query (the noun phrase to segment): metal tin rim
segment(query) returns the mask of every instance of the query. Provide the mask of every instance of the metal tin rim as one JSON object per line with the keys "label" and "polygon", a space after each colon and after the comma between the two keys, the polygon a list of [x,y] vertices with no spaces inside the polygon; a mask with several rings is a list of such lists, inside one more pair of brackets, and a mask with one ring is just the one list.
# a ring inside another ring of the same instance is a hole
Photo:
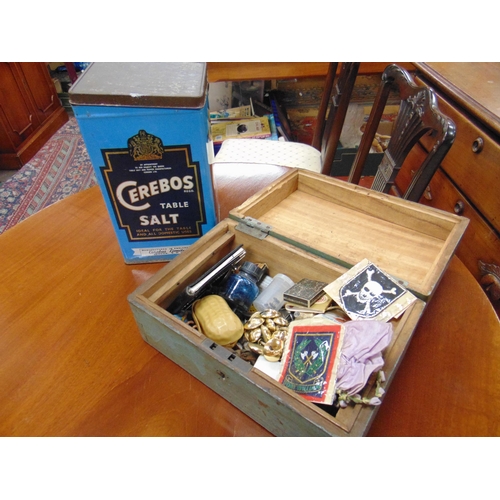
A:
{"label": "metal tin rim", "polygon": [[[135,92],[116,92],[101,90],[106,88],[105,84],[100,91],[92,88],[88,81],[93,68],[96,63],[91,63],[73,86],[69,89],[69,101],[71,105],[90,105],[103,106],[126,107],[169,108],[196,109],[200,109],[205,105],[207,96],[208,85],[206,63],[202,63],[202,69],[200,75],[199,95],[184,95],[180,93],[176,95],[164,95]],[[166,65],[171,64],[183,64],[181,63],[161,63]],[[198,63],[184,63],[187,64],[200,64]],[[136,64],[134,63],[122,63],[125,64]],[[111,85],[108,83],[107,88]]]}

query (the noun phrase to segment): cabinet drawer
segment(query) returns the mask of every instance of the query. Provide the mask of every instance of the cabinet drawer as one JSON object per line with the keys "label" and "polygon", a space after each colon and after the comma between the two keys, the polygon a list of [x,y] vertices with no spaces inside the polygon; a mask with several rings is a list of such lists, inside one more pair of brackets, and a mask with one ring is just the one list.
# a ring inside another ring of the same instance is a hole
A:
{"label": "cabinet drawer", "polygon": [[430,200],[428,195],[421,198],[420,203],[450,212],[455,212],[469,219],[470,223],[455,253],[474,276],[479,280],[480,276],[478,261],[500,265],[500,241],[497,235],[454,185],[442,170],[438,169],[430,184]]}
{"label": "cabinet drawer", "polygon": [[455,109],[446,99],[439,96],[439,109],[455,122],[457,129],[456,140],[442,163],[442,168],[452,178],[454,182],[470,201],[499,232],[500,230],[500,197],[498,193],[500,186],[500,145],[497,138],[493,137],[472,122],[470,118]]}

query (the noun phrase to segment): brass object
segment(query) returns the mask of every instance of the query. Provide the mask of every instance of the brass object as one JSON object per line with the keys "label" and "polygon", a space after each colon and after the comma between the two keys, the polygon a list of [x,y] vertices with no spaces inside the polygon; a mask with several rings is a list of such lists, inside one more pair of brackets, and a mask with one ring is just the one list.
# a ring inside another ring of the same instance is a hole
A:
{"label": "brass object", "polygon": [[480,282],[483,288],[493,302],[500,300],[500,266],[496,265],[492,263],[487,263],[480,261],[478,263],[481,274]]}
{"label": "brass object", "polygon": [[244,338],[248,341],[247,348],[251,351],[265,357],[267,361],[277,362],[281,359],[288,331],[288,321],[277,311],[272,309],[268,309],[261,312],[257,312],[253,314],[244,325]]}
{"label": "brass object", "polygon": [[288,321],[284,318],[282,316],[278,316],[280,317],[277,317],[273,320],[275,325],[276,325],[279,327],[284,327],[288,326]]}
{"label": "brass object", "polygon": [[264,349],[262,345],[255,343],[249,342],[248,345],[247,344],[249,350],[258,354],[261,355],[264,353]]}
{"label": "brass object", "polygon": [[253,317],[252,317],[245,323],[244,328],[246,330],[252,330],[259,327],[263,324],[265,320],[263,318]]}
{"label": "brass object", "polygon": [[252,343],[256,343],[260,341],[262,334],[261,330],[260,328],[256,328],[252,330],[245,330],[245,339]]}
{"label": "brass object", "polygon": [[265,322],[265,324],[269,330],[273,332],[276,330],[276,326],[273,320],[274,319],[266,319]]}
{"label": "brass object", "polygon": [[479,137],[473,141],[472,148],[473,153],[479,153],[483,150],[484,144],[484,140],[480,137]]}
{"label": "brass object", "polygon": [[271,330],[266,326],[268,325],[262,325],[260,329],[264,342],[267,342],[271,340],[273,336]]}
{"label": "brass object", "polygon": [[285,341],[287,336],[288,330],[287,328],[281,328],[275,332],[274,333],[273,338],[278,339]]}
{"label": "brass object", "polygon": [[267,309],[263,311],[254,314],[259,315],[260,313],[260,317],[264,318],[265,319],[271,319],[276,318],[280,316],[280,313],[277,311],[273,309]]}
{"label": "brass object", "polygon": [[278,362],[281,358],[283,352],[284,346],[284,341],[280,339],[273,338],[263,346],[263,354],[266,360],[273,362]]}

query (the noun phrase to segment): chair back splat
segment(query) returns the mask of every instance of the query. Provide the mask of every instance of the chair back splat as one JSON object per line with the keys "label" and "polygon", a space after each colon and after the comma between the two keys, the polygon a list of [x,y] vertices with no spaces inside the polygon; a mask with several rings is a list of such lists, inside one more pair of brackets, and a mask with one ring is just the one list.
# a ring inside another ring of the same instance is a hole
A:
{"label": "chair back splat", "polygon": [[396,177],[405,159],[413,147],[426,133],[434,139],[434,145],[416,172],[402,198],[418,202],[423,194],[432,177],[453,143],[456,133],[455,123],[439,111],[435,94],[431,88],[416,85],[409,74],[397,65],[390,65],[384,70],[380,87],[348,179],[352,183],[358,184],[376,132],[391,90],[398,91],[400,98],[400,108],[392,131],[390,140],[374,179],[372,189],[378,191],[388,193],[395,182]]}
{"label": "chair back splat", "polygon": [[331,62],[328,67],[328,71],[326,76],[325,83],[319,107],[312,141],[311,145],[319,151],[321,148],[323,135],[325,127],[327,113],[333,89],[333,86],[338,66],[338,62]]}
{"label": "chair back splat", "polygon": [[[318,113],[318,118],[312,145],[321,151],[322,173],[329,176],[339,142],[352,93],[360,64],[359,62],[346,62],[342,63],[340,72],[334,84],[335,74],[339,63],[330,63],[329,69],[323,94]],[[325,122],[327,104],[330,103],[330,108]]]}
{"label": "chair back splat", "polygon": [[[316,128],[312,145],[288,141],[280,141],[257,139],[226,139],[215,156],[213,165],[220,163],[244,164],[251,169],[253,165],[277,165],[305,169],[323,174],[330,175],[335,153],[338,146],[349,103],[360,63],[337,63],[330,63],[322,97],[319,108]],[[337,69],[340,64],[341,68],[337,77]]]}

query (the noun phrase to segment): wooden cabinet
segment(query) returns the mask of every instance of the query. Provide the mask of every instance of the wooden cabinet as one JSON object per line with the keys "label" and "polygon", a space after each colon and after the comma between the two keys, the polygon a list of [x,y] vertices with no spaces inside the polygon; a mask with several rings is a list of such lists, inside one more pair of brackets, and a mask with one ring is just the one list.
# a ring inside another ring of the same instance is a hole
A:
{"label": "wooden cabinet", "polygon": [[61,104],[45,63],[10,63],[0,62],[0,169],[16,169],[28,162],[53,134],[68,120],[68,116]]}
{"label": "wooden cabinet", "polygon": [[[328,69],[329,62],[209,62],[207,65],[207,74],[209,82],[231,81],[254,80],[265,80],[288,79],[318,77],[322,77],[326,76]],[[358,74],[381,74],[389,62],[361,62]],[[415,69],[412,63],[406,62],[398,62],[397,64],[411,71]]]}
{"label": "wooden cabinet", "polygon": [[[500,63],[415,63],[419,70],[415,79],[430,86],[436,91],[440,110],[454,120],[457,130],[455,142],[431,182],[428,191],[421,199],[421,203],[465,216],[471,221],[456,252],[458,256],[478,281],[485,281],[479,262],[500,266],[500,145],[500,94],[491,83],[500,81]],[[500,300],[494,296],[494,289],[487,289],[496,309],[500,314]],[[411,173],[411,161],[402,177],[402,182],[407,182]],[[427,147],[424,139],[421,146]]]}

